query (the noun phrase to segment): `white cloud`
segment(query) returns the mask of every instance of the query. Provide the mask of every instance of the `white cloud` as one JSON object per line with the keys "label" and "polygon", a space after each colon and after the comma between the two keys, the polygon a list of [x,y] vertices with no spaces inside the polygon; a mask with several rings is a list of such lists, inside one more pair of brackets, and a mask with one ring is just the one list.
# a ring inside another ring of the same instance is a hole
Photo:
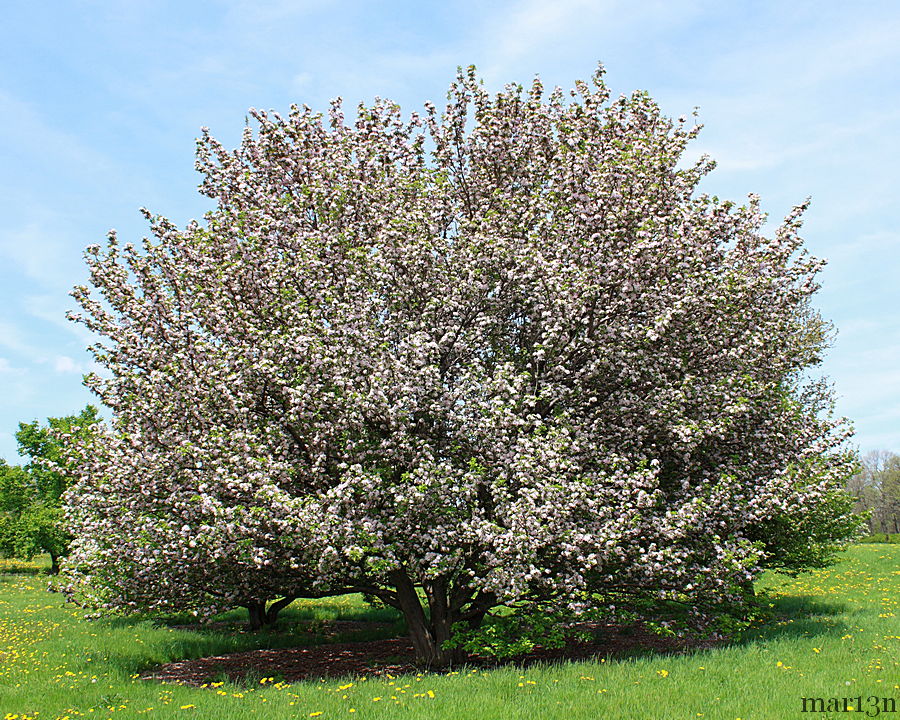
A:
{"label": "white cloud", "polygon": [[296,92],[304,90],[309,86],[313,79],[313,75],[309,72],[299,72],[293,78],[291,84],[294,91]]}
{"label": "white cloud", "polygon": [[856,260],[864,260],[874,254],[893,253],[900,249],[900,231],[880,230],[876,232],[862,234],[847,241],[831,245],[829,251],[829,261],[835,264],[842,264]]}
{"label": "white cloud", "polygon": [[71,358],[67,356],[56,356],[54,360],[54,370],[58,373],[76,373],[80,372],[79,365]]}
{"label": "white cloud", "polygon": [[19,375],[23,374],[27,371],[22,368],[17,368],[12,366],[7,358],[3,357],[0,357],[0,375]]}
{"label": "white cloud", "polygon": [[[652,43],[652,37],[660,30],[671,32],[691,21],[703,4],[703,0],[675,2],[659,0],[636,2],[625,0],[558,0],[554,3],[543,0],[528,0],[497,6],[482,24],[481,30],[487,63],[482,72],[488,81],[507,82],[524,72],[531,76],[538,71],[544,76],[549,65],[556,65],[559,59],[573,53],[581,59],[589,48],[595,48],[593,60],[609,63],[622,39],[629,36],[640,36],[642,44]],[[594,68],[586,66],[574,77],[582,77]]]}
{"label": "white cloud", "polygon": [[0,127],[3,133],[4,144],[18,152],[26,152],[33,159],[39,158],[51,164],[57,172],[65,168],[77,173],[83,183],[86,178],[107,179],[113,167],[109,158],[81,141],[77,135],[59,129],[49,122],[36,107],[0,89]]}
{"label": "white cloud", "polygon": [[614,11],[619,3],[615,0],[603,2],[588,0],[557,0],[553,3],[542,0],[529,0],[508,12],[504,11],[501,17],[495,19],[496,42],[491,49],[493,63],[506,66],[525,55],[544,49],[548,41],[552,42],[558,36],[571,31],[574,22],[585,19],[588,14],[595,22],[598,18],[607,18],[612,21]]}

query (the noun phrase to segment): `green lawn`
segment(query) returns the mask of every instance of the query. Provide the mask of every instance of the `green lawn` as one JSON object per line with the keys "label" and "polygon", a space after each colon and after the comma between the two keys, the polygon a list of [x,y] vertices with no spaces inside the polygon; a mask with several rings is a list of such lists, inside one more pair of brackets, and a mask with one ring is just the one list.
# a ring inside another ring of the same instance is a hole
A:
{"label": "green lawn", "polygon": [[[0,719],[17,720],[164,718],[215,720],[306,718],[471,718],[480,720],[618,718],[734,720],[839,717],[874,715],[873,698],[897,698],[898,713],[883,713],[885,717],[900,717],[900,618],[896,615],[900,588],[900,546],[871,544],[852,547],[836,567],[793,579],[770,575],[759,584],[772,592],[781,620],[759,629],[751,637],[730,646],[681,656],[649,655],[625,660],[500,670],[287,684],[267,681],[249,687],[228,684],[202,689],[140,681],[136,673],[164,661],[254,647],[317,641],[308,630],[261,635],[178,629],[132,620],[85,621],[79,609],[65,606],[60,595],[46,593],[46,575],[0,574]],[[367,608],[359,598],[348,597],[296,604],[287,610],[287,620],[360,619],[391,620],[390,612]],[[851,700],[852,713],[801,713],[801,697],[862,698],[862,713]]]}
{"label": "green lawn", "polygon": [[900,543],[900,534],[896,533],[878,533],[876,534],[867,536],[858,541],[861,543],[878,543],[882,544],[886,543],[895,544]]}

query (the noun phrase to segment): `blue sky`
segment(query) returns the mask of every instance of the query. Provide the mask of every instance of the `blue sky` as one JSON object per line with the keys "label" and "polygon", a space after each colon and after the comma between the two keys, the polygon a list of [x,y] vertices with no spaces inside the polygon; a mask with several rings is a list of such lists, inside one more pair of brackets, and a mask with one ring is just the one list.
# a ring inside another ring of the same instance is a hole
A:
{"label": "blue sky", "polygon": [[148,231],[137,209],[143,205],[182,224],[211,207],[195,190],[200,178],[193,169],[194,142],[202,125],[231,147],[238,142],[248,107],[282,110],[294,102],[325,110],[330,98],[341,94],[350,108],[377,95],[394,99],[408,111],[442,99],[458,65],[475,64],[491,89],[540,74],[546,85],[569,87],[603,61],[614,93],[647,89],[669,115],[689,114],[696,105],[705,128],[690,153],[710,153],[720,164],[703,189],[737,200],[757,191],[774,222],[809,195],[814,199],[803,232],[812,253],[829,259],[817,305],[840,331],[823,369],[834,381],[839,411],[855,422],[860,450],[900,448],[900,233],[896,219],[900,197],[900,2],[768,1],[731,3],[683,0],[470,2],[327,2],[323,0],[231,0],[205,1],[51,0],[43,3],[5,3],[0,51],[0,456],[15,462],[17,422],[76,412],[92,399],[80,382],[90,363],[87,333],[64,319],[71,287],[86,280],[81,251],[115,227],[123,240],[137,241]]}

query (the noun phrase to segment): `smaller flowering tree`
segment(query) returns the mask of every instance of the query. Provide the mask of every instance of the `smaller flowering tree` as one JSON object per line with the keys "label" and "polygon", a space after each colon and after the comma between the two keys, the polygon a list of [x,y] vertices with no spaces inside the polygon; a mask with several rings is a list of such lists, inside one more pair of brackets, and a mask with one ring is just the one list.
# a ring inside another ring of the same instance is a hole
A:
{"label": "smaller flowering tree", "polygon": [[[803,380],[824,345],[823,325],[809,305],[821,263],[805,254],[798,233],[803,205],[795,208],[771,238],[761,234],[764,217],[754,196],[742,207],[696,192],[712,161],[681,167],[682,151],[699,130],[665,117],[645,92],[611,101],[600,71],[570,93],[512,86],[490,97],[470,68],[453,82],[443,113],[430,104],[405,120],[396,104],[379,100],[348,123],[337,100],[325,116],[295,106],[288,117],[253,111],[259,134],[246,129],[241,147],[229,152],[204,131],[196,163],[216,210],[182,230],[147,211],[154,237],[138,248],[110,236],[107,245],[87,248],[92,286],[74,291],[85,312],[75,317],[101,336],[93,352],[109,373],[87,381],[113,413],[112,429],[82,450],[69,506],[78,537],[69,572],[72,591],[100,606],[128,610],[189,604],[203,611],[274,598],[360,591],[403,612],[420,662],[440,667],[458,658],[459,630],[479,628],[492,610],[504,606],[580,609],[668,599],[693,605],[702,617],[711,600],[736,599],[762,566],[779,563],[780,532],[834,496],[853,466],[825,386]],[[842,505],[815,538],[817,558],[853,535],[855,521]]]}

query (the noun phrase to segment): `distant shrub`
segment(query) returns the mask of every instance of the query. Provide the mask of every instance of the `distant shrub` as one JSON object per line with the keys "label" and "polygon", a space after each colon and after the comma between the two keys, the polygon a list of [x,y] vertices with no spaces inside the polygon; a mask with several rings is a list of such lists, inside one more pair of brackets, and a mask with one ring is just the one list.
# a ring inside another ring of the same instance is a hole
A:
{"label": "distant shrub", "polygon": [[896,544],[900,543],[900,533],[877,533],[860,539],[856,542],[870,544],[876,543],[889,544]]}

